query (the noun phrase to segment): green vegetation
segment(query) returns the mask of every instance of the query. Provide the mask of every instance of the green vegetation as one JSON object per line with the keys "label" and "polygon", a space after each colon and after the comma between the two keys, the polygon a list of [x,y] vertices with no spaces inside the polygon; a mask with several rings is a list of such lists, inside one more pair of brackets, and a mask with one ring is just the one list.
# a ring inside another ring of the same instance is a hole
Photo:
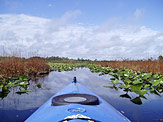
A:
{"label": "green vegetation", "polygon": [[[163,75],[161,74],[157,74],[147,73],[139,72],[132,70],[124,69],[118,70],[120,69],[112,69],[108,67],[105,67],[93,65],[89,65],[90,70],[94,72],[101,73],[98,75],[102,75],[107,74],[111,76],[110,81],[112,84],[112,86],[106,86],[108,87],[116,89],[116,90],[121,89],[127,93],[123,95],[121,95],[121,97],[125,97],[131,99],[131,101],[135,103],[140,104],[142,103],[140,98],[142,98],[146,99],[147,98],[143,95],[150,93],[148,92],[155,94],[159,96],[162,96],[159,94],[163,93]],[[136,98],[132,99],[131,98],[128,94],[130,92],[132,92],[138,95]],[[123,82],[120,82],[121,81]]]}
{"label": "green vegetation", "polygon": [[89,63],[92,61],[88,59],[82,59],[84,58],[79,59],[81,58],[75,59],[70,59],[66,57],[52,56],[53,57],[48,57],[45,59],[49,62],[54,63]]}
{"label": "green vegetation", "polygon": [[[7,78],[5,82],[0,82],[0,90],[1,88],[0,94],[0,98],[2,99],[7,96],[10,92],[10,88],[17,87],[19,88],[19,91],[15,92],[18,94],[22,94],[25,93],[30,92],[33,90],[29,89],[30,84],[29,80],[30,81],[29,77],[24,75],[25,76],[20,76],[14,79],[10,77]],[[41,88],[41,84],[39,83],[32,86],[36,87]]]}
{"label": "green vegetation", "polygon": [[84,63],[80,64],[81,63],[77,64],[72,64],[58,63],[48,63],[51,68],[55,71],[61,72],[62,71],[69,71],[76,70],[76,68],[85,67],[87,67],[88,64]]}

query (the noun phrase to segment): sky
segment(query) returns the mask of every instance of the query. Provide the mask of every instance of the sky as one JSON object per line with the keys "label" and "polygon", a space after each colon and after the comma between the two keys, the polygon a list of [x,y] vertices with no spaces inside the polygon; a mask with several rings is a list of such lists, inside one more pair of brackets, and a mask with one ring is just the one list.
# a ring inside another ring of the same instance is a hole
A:
{"label": "sky", "polygon": [[0,55],[4,56],[7,55],[16,55],[28,57],[36,55],[45,57],[48,56],[54,56],[67,57],[77,59],[77,58],[105,60],[138,59],[146,59],[152,57],[156,58],[160,55],[163,55],[163,0],[0,0]]}

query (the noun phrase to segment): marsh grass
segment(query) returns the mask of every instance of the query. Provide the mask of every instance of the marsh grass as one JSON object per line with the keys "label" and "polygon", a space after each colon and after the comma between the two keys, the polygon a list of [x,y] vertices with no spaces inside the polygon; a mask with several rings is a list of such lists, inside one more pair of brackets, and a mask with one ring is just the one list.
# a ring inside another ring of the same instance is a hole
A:
{"label": "marsh grass", "polygon": [[95,62],[91,62],[91,64],[102,65],[100,66],[108,67],[108,66],[112,68],[124,69],[128,69],[142,72],[151,72],[155,74],[156,73],[158,73],[163,74],[163,61],[159,60],[152,61],[150,60],[148,61],[111,61]]}
{"label": "marsh grass", "polygon": [[32,75],[38,72],[50,71],[49,70],[50,68],[48,64],[47,64],[45,59],[37,57],[30,58],[28,59],[16,57],[1,57],[0,60],[0,77],[14,77],[12,78],[24,75]]}

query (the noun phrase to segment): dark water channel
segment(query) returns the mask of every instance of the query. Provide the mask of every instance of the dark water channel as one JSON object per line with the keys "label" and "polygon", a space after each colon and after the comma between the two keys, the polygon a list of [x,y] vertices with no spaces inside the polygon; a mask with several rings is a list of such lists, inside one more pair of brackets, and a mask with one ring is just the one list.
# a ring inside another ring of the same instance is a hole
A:
{"label": "dark water channel", "polygon": [[[27,119],[31,114],[54,94],[71,82],[73,77],[76,76],[79,82],[85,86],[90,89],[104,99],[133,122],[156,122],[163,121],[163,98],[153,94],[146,95],[147,99],[142,99],[143,104],[139,105],[132,103],[129,99],[120,97],[120,95],[126,93],[121,90],[116,91],[116,90],[109,88],[103,87],[109,85],[109,76],[107,75],[103,76],[99,76],[98,73],[92,73],[87,69],[78,69],[77,71],[61,72],[52,72],[47,76],[38,80],[38,82],[42,83],[42,87],[41,89],[34,87],[33,88],[34,92],[30,92],[27,94],[18,95],[15,92],[16,89],[13,88],[7,97],[2,100],[0,100],[0,122],[21,122]],[[129,94],[134,98],[135,94]]]}

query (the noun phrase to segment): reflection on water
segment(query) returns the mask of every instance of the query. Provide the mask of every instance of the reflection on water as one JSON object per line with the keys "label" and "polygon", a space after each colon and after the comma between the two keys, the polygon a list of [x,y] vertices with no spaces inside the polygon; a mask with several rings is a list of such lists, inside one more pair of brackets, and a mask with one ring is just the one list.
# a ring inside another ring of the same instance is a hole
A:
{"label": "reflection on water", "polygon": [[[85,86],[90,89],[104,99],[131,120],[131,121],[140,122],[160,121],[160,119],[163,119],[163,112],[162,108],[163,104],[163,97],[161,97],[154,95],[147,95],[147,101],[146,99],[142,99],[143,104],[141,105],[137,105],[131,102],[128,98],[119,96],[126,93],[121,90],[116,91],[116,90],[104,87],[109,85],[109,81],[108,80],[110,79],[108,75],[101,76],[99,77],[97,73],[92,73],[88,70],[90,69],[83,68],[85,69],[78,69],[77,71],[61,72],[52,72],[47,76],[43,78],[39,79],[38,83],[42,83],[42,87],[43,88],[39,89],[35,87],[32,88],[34,92],[30,92],[26,94],[19,95],[15,93],[15,89],[13,88],[7,97],[0,101],[0,114],[1,122],[5,122],[12,121],[12,122],[23,121],[28,117],[39,107],[46,101],[54,94],[71,82],[73,77],[76,76],[79,82]],[[131,93],[130,96],[133,97],[136,95]]]}

